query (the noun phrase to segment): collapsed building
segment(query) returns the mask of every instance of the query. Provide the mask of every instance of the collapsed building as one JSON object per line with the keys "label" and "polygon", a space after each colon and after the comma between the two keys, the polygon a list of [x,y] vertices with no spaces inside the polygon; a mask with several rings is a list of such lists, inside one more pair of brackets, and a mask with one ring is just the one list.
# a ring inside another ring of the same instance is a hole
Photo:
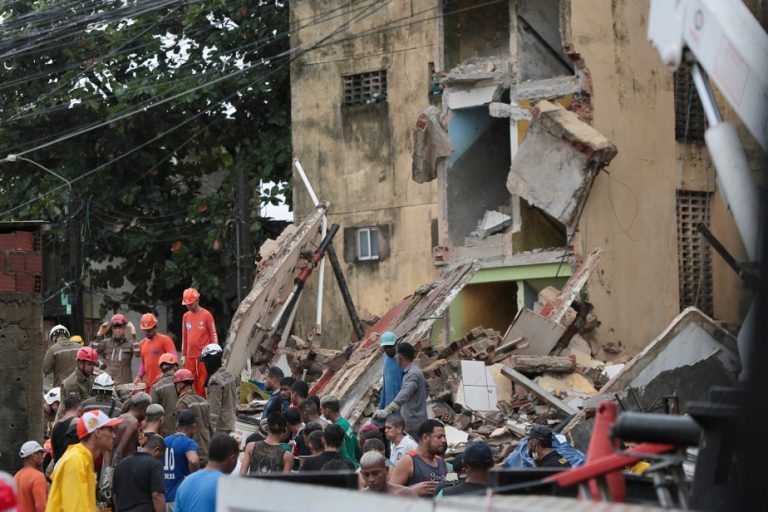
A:
{"label": "collapsed building", "polygon": [[[306,0],[291,3],[292,45],[297,55],[291,66],[293,153],[302,162],[319,197],[332,203],[327,218],[342,225],[343,235],[336,242],[353,301],[363,313],[381,313],[426,281],[438,278],[452,262],[475,258],[480,269],[433,326],[433,341],[453,341],[479,326],[503,332],[522,309],[534,309],[539,294],[550,286],[558,290],[597,246],[605,251],[596,276],[581,293],[594,307],[596,320],[586,338],[597,345],[602,360],[635,355],[687,306],[695,306],[733,331],[739,326],[749,301],[735,273],[713,252],[696,226],[704,224],[739,261],[745,255],[728,209],[715,183],[714,172],[703,142],[704,118],[687,69],[671,77],[646,39],[646,5],[628,3],[572,2],[566,0],[478,2],[468,0],[355,3]],[[325,323],[321,327],[324,346],[338,349],[355,339],[342,302],[331,286],[323,294]],[[317,329],[313,304],[304,303],[296,313],[296,329],[303,334]],[[294,187],[294,209],[299,220],[313,210],[308,194],[299,186]],[[306,293],[314,295],[317,287],[311,282]]]}

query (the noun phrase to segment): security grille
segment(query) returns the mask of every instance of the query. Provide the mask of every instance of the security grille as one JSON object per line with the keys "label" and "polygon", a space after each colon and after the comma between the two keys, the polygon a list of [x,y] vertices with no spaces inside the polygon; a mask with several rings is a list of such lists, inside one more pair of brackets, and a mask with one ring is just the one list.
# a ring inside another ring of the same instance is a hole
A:
{"label": "security grille", "polygon": [[680,309],[690,306],[696,306],[708,315],[713,316],[713,296],[711,252],[707,241],[697,229],[697,225],[701,223],[708,227],[710,222],[709,204],[711,196],[710,192],[688,191],[678,190],[677,195],[678,260],[679,264],[679,285]]}
{"label": "security grille", "polygon": [[356,74],[343,77],[344,91],[344,105],[346,106],[376,103],[386,101],[387,97],[387,79],[386,70],[372,71],[374,72]]}
{"label": "security grille", "polygon": [[674,75],[675,134],[676,140],[683,143],[688,142],[703,143],[706,128],[705,117],[702,104],[697,92],[688,66],[682,63]]}

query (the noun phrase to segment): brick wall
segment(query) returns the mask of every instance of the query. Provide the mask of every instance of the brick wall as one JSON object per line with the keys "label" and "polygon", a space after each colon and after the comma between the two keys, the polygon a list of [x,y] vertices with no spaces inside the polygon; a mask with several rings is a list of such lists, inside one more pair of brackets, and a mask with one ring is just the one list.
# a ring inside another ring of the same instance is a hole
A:
{"label": "brick wall", "polygon": [[0,292],[42,293],[42,269],[41,236],[39,232],[18,231],[9,233],[0,233]]}

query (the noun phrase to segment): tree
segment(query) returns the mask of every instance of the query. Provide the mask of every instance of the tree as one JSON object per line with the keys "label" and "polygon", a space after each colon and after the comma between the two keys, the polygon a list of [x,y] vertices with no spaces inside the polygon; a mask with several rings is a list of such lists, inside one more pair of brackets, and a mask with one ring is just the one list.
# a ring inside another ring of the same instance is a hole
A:
{"label": "tree", "polygon": [[[120,300],[141,311],[161,302],[178,307],[183,287],[198,286],[223,329],[234,306],[235,242],[235,172],[244,167],[257,205],[260,180],[286,182],[290,172],[288,37],[288,7],[279,1],[204,1],[195,3],[135,1],[11,2],[0,8],[0,18],[6,26],[0,45],[0,55],[5,55],[0,72],[0,157],[17,153],[70,180],[83,205],[81,210],[66,213],[67,187],[59,179],[26,161],[0,163],[0,210],[4,219],[48,219],[60,228],[74,215],[82,215],[82,245],[86,263],[82,277],[91,287],[113,289],[130,282],[135,288]],[[269,223],[257,216],[260,208],[253,208],[250,220],[254,247],[270,236]],[[67,233],[57,228],[49,233],[49,247],[61,246]],[[102,126],[39,149],[41,145],[96,124]],[[64,283],[50,283],[48,293],[56,292]],[[278,186],[263,200],[276,201]],[[66,262],[66,250],[56,256]]]}

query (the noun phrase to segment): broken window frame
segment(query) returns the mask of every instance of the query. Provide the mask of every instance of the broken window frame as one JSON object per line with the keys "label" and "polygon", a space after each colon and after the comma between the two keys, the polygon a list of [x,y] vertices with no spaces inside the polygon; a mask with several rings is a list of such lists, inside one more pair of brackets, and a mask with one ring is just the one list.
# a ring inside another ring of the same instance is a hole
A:
{"label": "broken window frame", "polygon": [[[356,238],[357,246],[357,257],[358,261],[367,261],[378,260],[380,255],[378,244],[378,228],[375,227],[357,228]],[[367,254],[363,254],[363,235],[367,235],[366,236]]]}
{"label": "broken window frame", "polygon": [[343,107],[375,104],[387,101],[388,88],[387,83],[387,69],[380,69],[373,71],[342,76],[343,96]]}

